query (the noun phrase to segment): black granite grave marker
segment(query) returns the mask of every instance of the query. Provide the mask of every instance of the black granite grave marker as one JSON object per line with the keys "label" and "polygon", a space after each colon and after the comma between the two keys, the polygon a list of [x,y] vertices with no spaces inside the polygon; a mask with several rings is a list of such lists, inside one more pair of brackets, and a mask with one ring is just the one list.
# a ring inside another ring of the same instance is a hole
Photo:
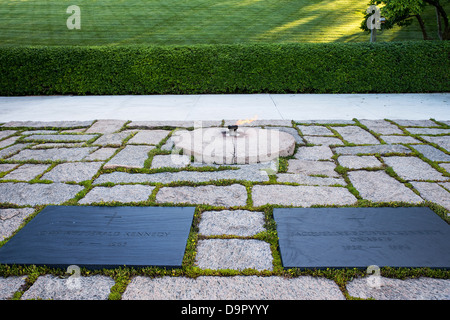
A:
{"label": "black granite grave marker", "polygon": [[407,207],[397,208],[385,207],[382,208],[274,208],[274,217],[277,227],[282,264],[286,268],[315,268],[319,269],[328,268],[366,268],[371,265],[397,267],[424,267],[450,269],[450,226],[430,209],[426,207]]}
{"label": "black granite grave marker", "polygon": [[180,268],[183,258],[195,208],[191,207],[104,207],[82,206],[48,206],[5,244],[0,250],[0,263],[11,265],[45,265],[51,267],[66,267],[72,264],[90,269],[113,268],[121,266],[136,267],[154,266],[172,268]]}

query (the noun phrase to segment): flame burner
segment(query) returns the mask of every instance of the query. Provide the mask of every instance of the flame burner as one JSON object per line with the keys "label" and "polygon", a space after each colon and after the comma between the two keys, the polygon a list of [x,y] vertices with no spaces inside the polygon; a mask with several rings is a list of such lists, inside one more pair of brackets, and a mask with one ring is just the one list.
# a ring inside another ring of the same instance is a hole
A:
{"label": "flame burner", "polygon": [[230,137],[231,136],[237,136],[237,133],[238,125],[229,125],[228,127]]}

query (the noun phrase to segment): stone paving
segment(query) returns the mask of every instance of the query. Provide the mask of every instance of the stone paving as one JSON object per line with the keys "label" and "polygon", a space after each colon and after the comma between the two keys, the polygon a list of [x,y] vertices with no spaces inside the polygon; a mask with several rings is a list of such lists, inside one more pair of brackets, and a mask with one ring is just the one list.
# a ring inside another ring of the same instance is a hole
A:
{"label": "stone paving", "polygon": [[[268,225],[267,208],[274,206],[357,206],[362,200],[387,205],[395,201],[421,205],[426,201],[436,204],[448,219],[450,208],[450,123],[431,120],[375,120],[355,119],[327,121],[256,120],[250,126],[286,131],[294,136],[296,143],[295,155],[270,162],[246,165],[219,165],[198,163],[174,149],[172,138],[178,128],[190,130],[200,122],[180,121],[143,121],[105,120],[94,121],[10,122],[0,125],[0,240],[10,238],[44,205],[150,205],[182,204],[199,207],[200,213],[196,234],[194,267],[206,274],[211,271],[232,270],[236,275],[228,277],[202,275],[196,278],[167,276],[154,278],[145,276],[133,276],[121,293],[121,299],[346,299],[353,297],[383,299],[435,299],[446,300],[450,298],[450,279],[425,278],[400,280],[382,277],[378,287],[370,286],[369,277],[355,278],[342,285],[323,277],[303,276],[288,278],[271,273],[276,269],[277,249],[264,240]],[[0,299],[10,299],[14,296],[24,299],[108,299],[116,280],[104,274],[85,275],[77,279],[79,283],[69,283],[70,278],[46,274],[30,280],[31,275],[18,276],[7,274],[0,277]],[[202,127],[223,127],[235,121],[202,121]],[[250,270],[250,276],[239,273]]]}

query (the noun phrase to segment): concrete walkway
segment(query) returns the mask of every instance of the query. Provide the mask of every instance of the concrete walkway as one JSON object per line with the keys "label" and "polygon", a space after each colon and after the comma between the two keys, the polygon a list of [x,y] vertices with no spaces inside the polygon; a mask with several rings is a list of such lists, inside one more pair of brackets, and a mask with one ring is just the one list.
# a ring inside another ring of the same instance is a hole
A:
{"label": "concrete walkway", "polygon": [[404,119],[417,120],[433,118],[437,120],[445,120],[450,119],[450,93],[436,93],[432,94],[285,94],[217,95],[165,95],[143,96],[53,96],[19,97],[0,97],[0,122],[32,120],[39,121],[72,120],[118,119],[137,120],[212,120],[253,118],[256,114],[259,119],[328,120],[340,119],[349,120],[354,118],[363,119]]}

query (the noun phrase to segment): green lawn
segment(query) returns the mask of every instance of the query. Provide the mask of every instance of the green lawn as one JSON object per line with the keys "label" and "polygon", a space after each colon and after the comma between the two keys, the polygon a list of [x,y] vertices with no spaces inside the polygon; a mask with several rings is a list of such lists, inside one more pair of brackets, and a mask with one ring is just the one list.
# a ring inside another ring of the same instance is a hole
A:
{"label": "green lawn", "polygon": [[[304,42],[368,41],[368,35],[359,29],[363,13],[367,6],[365,0],[171,0],[82,0],[75,1],[58,0],[0,0],[0,45],[111,45],[134,44],[178,44],[221,43]],[[421,33],[416,22],[412,25],[402,29],[398,28],[378,35],[378,41],[407,40],[421,40]],[[76,4],[81,8],[81,30],[67,30],[66,19],[70,16],[66,12],[67,6]],[[429,26],[429,34],[435,37],[434,12],[430,11],[427,15]]]}

